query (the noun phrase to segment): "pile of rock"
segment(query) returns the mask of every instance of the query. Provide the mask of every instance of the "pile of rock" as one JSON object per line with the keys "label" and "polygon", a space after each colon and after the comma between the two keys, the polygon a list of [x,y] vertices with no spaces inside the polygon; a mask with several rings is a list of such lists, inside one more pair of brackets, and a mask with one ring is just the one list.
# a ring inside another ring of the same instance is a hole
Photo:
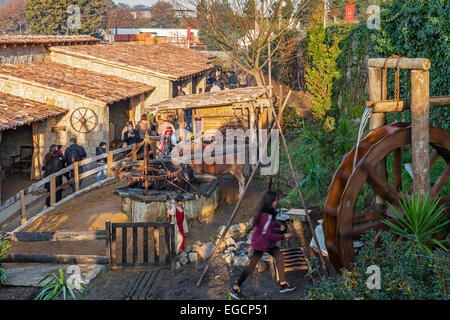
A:
{"label": "pile of rock", "polygon": [[[219,244],[219,242],[225,230],[226,226],[224,225],[220,226],[217,240],[213,244],[213,242],[204,243],[197,241],[186,247],[184,251],[180,252],[177,256],[176,268],[179,269],[190,262],[196,262],[200,259],[206,259],[211,256],[217,244],[219,245],[218,249],[228,266],[246,267],[249,263],[249,259],[252,253],[251,245],[251,238],[254,231],[250,231],[252,224],[251,218],[248,222],[231,225],[224,237],[224,240]],[[270,254],[265,253],[262,258],[258,267],[258,271],[262,272],[266,271],[271,260]]]}

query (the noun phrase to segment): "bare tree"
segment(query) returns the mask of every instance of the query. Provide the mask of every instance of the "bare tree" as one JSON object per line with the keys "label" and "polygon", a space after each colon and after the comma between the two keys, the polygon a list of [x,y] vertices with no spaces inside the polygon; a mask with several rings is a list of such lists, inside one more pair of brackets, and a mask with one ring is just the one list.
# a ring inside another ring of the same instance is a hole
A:
{"label": "bare tree", "polygon": [[310,0],[206,0],[186,0],[182,3],[178,1],[178,7],[191,8],[196,8],[198,21],[205,36],[213,40],[220,49],[225,52],[231,61],[249,74],[253,75],[258,85],[263,85],[260,72],[267,64],[269,60],[280,48],[287,32],[298,27],[302,11],[308,4]]}

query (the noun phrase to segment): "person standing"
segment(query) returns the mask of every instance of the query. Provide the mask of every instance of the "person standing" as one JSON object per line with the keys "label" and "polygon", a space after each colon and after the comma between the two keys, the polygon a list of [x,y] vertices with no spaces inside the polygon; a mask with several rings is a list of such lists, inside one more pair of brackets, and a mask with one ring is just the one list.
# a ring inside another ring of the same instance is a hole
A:
{"label": "person standing", "polygon": [[247,75],[246,75],[244,71],[240,72],[237,78],[238,78],[238,83],[240,88],[243,88],[248,87]]}
{"label": "person standing", "polygon": [[187,222],[185,218],[185,212],[183,206],[184,200],[184,196],[178,193],[172,201],[172,205],[169,209],[169,222],[175,225],[176,249],[176,253],[184,250],[185,240],[185,235],[188,231]]}
{"label": "person standing", "polygon": [[[108,153],[107,152],[107,146],[106,142],[100,142],[99,146],[97,147],[96,148],[96,156],[97,156]],[[106,168],[100,171],[99,171],[96,177],[96,182],[99,182],[103,175],[106,179],[107,177],[107,170]],[[97,161],[97,167],[102,167],[106,165],[107,164],[107,160],[106,157],[98,160]]]}
{"label": "person standing", "polygon": [[237,88],[238,84],[238,80],[234,72],[229,72],[229,77],[228,75],[230,89],[234,89]]}
{"label": "person standing", "polygon": [[187,94],[183,91],[182,86],[178,85],[177,88],[177,96],[184,96]]}
{"label": "person standing", "polygon": [[[65,162],[67,166],[73,164],[82,160],[86,158],[87,156],[85,149],[81,146],[77,144],[77,139],[75,138],[71,138],[70,141],[70,146],[65,150],[64,157],[64,162]],[[82,174],[84,171],[83,166],[79,166],[78,169],[78,174]],[[71,173],[71,179],[75,177],[74,170],[72,170]],[[72,187],[72,192],[75,192],[75,185],[73,182]],[[82,183],[82,179],[81,178],[79,182],[79,186],[80,188]]]}
{"label": "person standing", "polygon": [[280,234],[280,232],[286,232],[285,226],[275,220],[276,213],[275,208],[277,204],[277,198],[278,194],[274,191],[268,190],[263,195],[259,202],[254,214],[252,223],[255,228],[251,240],[251,245],[253,249],[253,253],[250,259],[249,265],[242,272],[235,285],[229,289],[228,295],[230,299],[242,299],[242,294],[240,288],[247,277],[253,273],[264,253],[267,252],[275,258],[280,281],[280,293],[292,291],[297,288],[291,287],[285,279],[284,266],[284,257],[280,250],[275,243],[283,239],[289,239],[292,235],[289,233]]}
{"label": "person standing", "polygon": [[141,119],[138,123],[136,127],[136,128],[139,132],[139,135],[142,140],[144,138],[146,134],[150,135],[151,127],[149,120],[148,122],[148,118],[147,114],[143,114],[141,117]]}
{"label": "person standing", "polygon": [[[51,175],[60,171],[63,167],[63,162],[58,153],[58,149],[56,145],[52,144],[49,151],[44,158],[44,166],[41,168],[44,172],[43,179]],[[62,175],[58,175],[55,180],[56,184],[54,185],[57,187],[62,185]],[[56,203],[62,199],[62,195],[63,189],[56,191]],[[50,182],[47,182],[44,187],[50,193]],[[46,206],[49,207],[50,205],[50,194],[46,199]]]}
{"label": "person standing", "polygon": [[213,84],[212,89],[211,87],[210,92],[216,92],[221,91],[221,88],[218,86],[216,81],[214,81]]}
{"label": "person standing", "polygon": [[124,132],[124,142],[128,145],[136,144],[140,142],[141,141],[139,133],[139,131],[133,128],[133,123],[130,121],[127,126],[127,131]]}

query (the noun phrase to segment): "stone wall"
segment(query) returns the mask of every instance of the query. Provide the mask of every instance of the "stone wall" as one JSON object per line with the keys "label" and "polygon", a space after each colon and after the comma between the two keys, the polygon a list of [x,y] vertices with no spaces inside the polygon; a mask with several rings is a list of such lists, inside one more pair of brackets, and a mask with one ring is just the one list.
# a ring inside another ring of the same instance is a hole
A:
{"label": "stone wall", "polygon": [[11,46],[13,47],[0,48],[0,64],[15,64],[36,62],[45,60],[48,53],[45,47],[41,46],[25,46],[27,47],[19,46]]}
{"label": "stone wall", "polygon": [[147,102],[151,104],[167,100],[173,97],[173,92],[172,81],[161,77],[158,77],[147,72],[137,71],[130,68],[105,62],[89,60],[84,58],[76,57],[62,53],[50,51],[49,60],[54,62],[68,65],[73,67],[80,68],[100,73],[124,78],[133,81],[144,83],[156,87],[155,91],[150,95]]}
{"label": "stone wall", "polygon": [[[96,147],[102,141],[109,142],[109,108],[103,103],[67,93],[67,94],[43,87],[34,86],[21,82],[0,78],[0,91],[28,99],[45,103],[50,105],[54,105],[69,110],[66,114],[55,118],[51,118],[46,121],[39,123],[36,134],[39,134],[39,143],[40,149],[39,154],[41,163],[51,144],[61,144],[65,149],[69,144],[69,139],[73,137],[77,138],[79,144],[85,147],[88,156],[94,156]],[[70,120],[72,114],[78,107],[87,107],[93,110],[97,115],[98,119],[98,123],[94,130],[86,134],[80,133],[73,129]],[[56,130],[51,130],[53,126]]]}

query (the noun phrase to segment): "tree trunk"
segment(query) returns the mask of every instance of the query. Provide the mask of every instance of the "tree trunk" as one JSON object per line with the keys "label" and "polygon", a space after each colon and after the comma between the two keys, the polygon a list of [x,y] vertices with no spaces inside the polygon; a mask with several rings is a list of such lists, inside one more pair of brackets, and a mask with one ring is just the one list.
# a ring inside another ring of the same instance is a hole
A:
{"label": "tree trunk", "polygon": [[258,69],[256,70],[252,70],[251,74],[255,77],[255,80],[257,84],[257,86],[261,87],[264,86],[263,79],[262,81],[260,70]]}

